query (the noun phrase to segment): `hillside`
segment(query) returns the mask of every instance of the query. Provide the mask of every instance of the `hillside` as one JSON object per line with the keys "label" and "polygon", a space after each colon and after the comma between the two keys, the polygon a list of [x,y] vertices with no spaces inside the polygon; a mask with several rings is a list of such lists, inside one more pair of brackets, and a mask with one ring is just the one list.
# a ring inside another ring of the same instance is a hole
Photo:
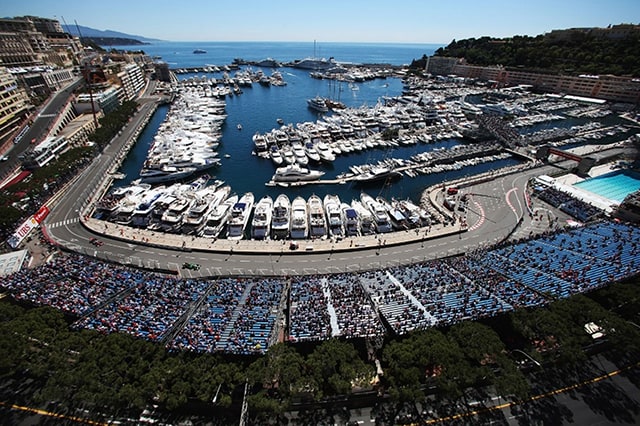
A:
{"label": "hillside", "polygon": [[527,36],[517,36],[499,39],[489,37],[471,38],[458,41],[454,40],[447,46],[436,51],[435,56],[464,57],[469,64],[486,66],[496,65],[533,71],[569,74],[608,74],[640,77],[640,31],[631,31],[623,37],[611,38],[595,35],[585,32],[575,31],[564,37],[554,37],[549,35]]}
{"label": "hillside", "polygon": [[[79,36],[78,27],[83,38],[98,39],[125,39],[130,41],[133,40],[137,41],[138,43],[119,43],[122,44],[138,44],[141,42],[146,42],[159,41],[159,40],[137,35],[133,35],[111,30],[98,30],[90,27],[70,25],[62,25],[64,31],[75,36]],[[99,44],[103,44],[101,43],[95,41]]]}

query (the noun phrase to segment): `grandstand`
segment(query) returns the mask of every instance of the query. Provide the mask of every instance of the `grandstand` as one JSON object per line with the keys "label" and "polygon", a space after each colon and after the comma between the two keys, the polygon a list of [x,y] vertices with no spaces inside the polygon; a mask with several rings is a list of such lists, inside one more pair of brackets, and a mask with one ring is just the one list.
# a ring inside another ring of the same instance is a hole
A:
{"label": "grandstand", "polygon": [[[377,337],[387,334],[403,334],[416,329],[449,325],[461,321],[493,316],[519,308],[544,305],[554,300],[589,291],[637,275],[640,270],[640,227],[616,221],[600,221],[578,228],[550,233],[535,239],[474,252],[464,256],[375,271],[285,278],[221,278],[206,280],[183,279],[102,263],[92,258],[64,253],[36,269],[24,269],[0,279],[0,287],[18,300],[37,305],[54,306],[75,318],[74,327],[92,329],[103,333],[122,332],[164,344],[171,350],[241,354],[262,354],[279,338],[295,342],[324,340],[331,337],[352,338]],[[283,312],[289,312],[289,317],[281,321]]]}

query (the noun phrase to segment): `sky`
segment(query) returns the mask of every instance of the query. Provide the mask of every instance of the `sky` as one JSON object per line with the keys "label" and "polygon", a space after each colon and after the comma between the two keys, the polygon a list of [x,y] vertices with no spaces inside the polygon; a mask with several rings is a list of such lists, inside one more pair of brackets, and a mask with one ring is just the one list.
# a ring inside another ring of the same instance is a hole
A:
{"label": "sky", "polygon": [[0,17],[11,17],[29,15],[55,19],[70,25],[78,24],[100,30],[113,30],[129,34],[170,41],[291,41],[425,43],[447,44],[453,40],[486,36],[503,38],[518,35],[535,36],[556,29],[580,27],[601,27],[623,23],[640,24],[640,0],[390,0],[111,0],[107,1],[85,0],[1,0]]}

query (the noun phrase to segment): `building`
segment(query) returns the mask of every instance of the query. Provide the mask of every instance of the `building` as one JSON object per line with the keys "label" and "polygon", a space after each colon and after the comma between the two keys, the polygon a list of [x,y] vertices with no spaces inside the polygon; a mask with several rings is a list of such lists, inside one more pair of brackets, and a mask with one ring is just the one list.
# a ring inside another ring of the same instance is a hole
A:
{"label": "building", "polygon": [[66,138],[60,136],[56,137],[48,137],[36,146],[28,155],[23,162],[23,167],[26,169],[34,169],[45,166],[69,148],[68,142]]}
{"label": "building", "polygon": [[[70,147],[74,147],[87,145],[90,142],[89,137],[96,129],[96,122],[93,118],[92,114],[84,114],[77,117],[67,124],[58,134],[58,136],[67,140]],[[101,117],[102,113],[98,111],[97,118]]]}
{"label": "building", "polygon": [[14,76],[9,73],[6,68],[0,66],[0,141],[6,140],[16,128],[20,125],[21,121],[25,118],[31,107],[26,92],[18,86],[17,81]]}
{"label": "building", "polygon": [[[77,113],[80,114],[96,111],[101,111],[106,114],[119,107],[125,99],[124,90],[118,86],[112,86],[100,92],[91,94],[85,93],[77,95],[74,102],[74,107]],[[91,104],[92,100],[94,104],[93,109]]]}
{"label": "building", "polygon": [[117,75],[125,94],[126,100],[133,100],[137,98],[139,94],[145,86],[145,77],[140,66],[133,64],[129,64],[124,66],[123,70],[117,74]]}

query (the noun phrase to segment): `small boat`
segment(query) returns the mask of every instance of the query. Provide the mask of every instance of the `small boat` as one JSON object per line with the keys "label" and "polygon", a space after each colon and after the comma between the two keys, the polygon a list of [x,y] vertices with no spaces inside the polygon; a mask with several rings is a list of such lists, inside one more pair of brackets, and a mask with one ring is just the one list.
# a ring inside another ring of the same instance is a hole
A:
{"label": "small boat", "polygon": [[197,49],[193,50],[193,53],[196,54],[203,54],[207,53],[207,51],[202,49]]}
{"label": "small boat", "polygon": [[276,145],[272,145],[269,155],[275,166],[280,166],[284,163],[284,159],[280,151]]}
{"label": "small boat", "polygon": [[325,142],[321,141],[315,145],[318,153],[319,154],[322,161],[331,162],[333,162],[336,158],[330,147]]}
{"label": "small boat", "polygon": [[252,139],[254,143],[255,149],[259,152],[267,150],[267,140],[264,135],[259,134],[261,133],[256,132],[253,136]]}
{"label": "small boat", "polygon": [[263,239],[268,239],[270,235],[270,231],[273,208],[273,199],[268,195],[266,195],[256,204],[251,226],[251,238],[260,240]]}
{"label": "small boat", "polygon": [[291,205],[291,216],[290,223],[291,221],[290,235],[291,239],[306,239],[308,235],[308,230],[307,203],[305,199],[298,195],[293,201]]}
{"label": "small boat", "polygon": [[233,207],[231,212],[231,216],[228,221],[227,228],[227,238],[233,240],[238,240],[243,238],[246,227],[248,223],[249,217],[253,208],[254,200],[254,194],[247,191]]}
{"label": "small boat", "polygon": [[238,123],[240,124],[237,124],[237,129],[241,131],[243,129],[242,124]]}
{"label": "small boat", "polygon": [[279,194],[273,205],[273,210],[271,227],[272,239],[284,239],[289,238],[291,217],[291,202],[286,194]]}
{"label": "small boat", "polygon": [[289,182],[310,181],[317,180],[325,174],[325,172],[301,167],[297,164],[291,164],[286,166],[277,168],[275,173],[271,179],[275,182]]}
{"label": "small boat", "polygon": [[283,157],[285,163],[289,165],[293,165],[296,161],[295,155],[292,149],[288,146],[285,146],[281,148],[282,157]]}
{"label": "small boat", "polygon": [[305,153],[309,160],[316,162],[316,163],[321,161],[321,158],[319,153],[315,146],[312,142],[308,141],[305,145]]}
{"label": "small boat", "polygon": [[309,160],[307,156],[304,148],[301,143],[297,142],[291,145],[295,157],[296,163],[297,163],[301,166],[305,166],[308,165]]}
{"label": "small boat", "polygon": [[276,121],[279,125],[283,125],[284,124],[284,120],[281,118],[277,118]]}

